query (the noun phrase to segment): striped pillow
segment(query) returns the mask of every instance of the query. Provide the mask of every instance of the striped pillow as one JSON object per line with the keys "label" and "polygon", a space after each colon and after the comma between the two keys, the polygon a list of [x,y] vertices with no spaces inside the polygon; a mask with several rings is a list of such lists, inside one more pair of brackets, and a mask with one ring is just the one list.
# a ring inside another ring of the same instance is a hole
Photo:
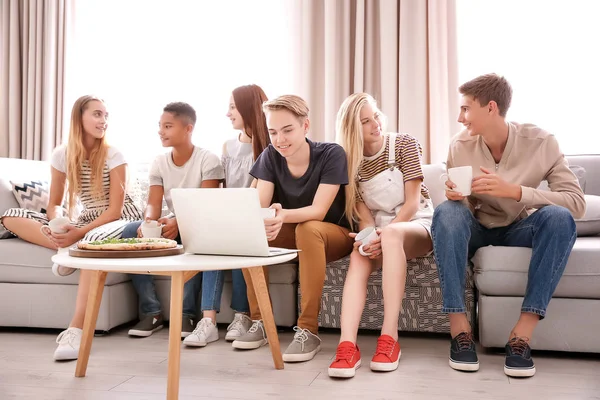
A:
{"label": "striped pillow", "polygon": [[47,181],[35,180],[33,181],[17,182],[11,181],[12,189],[14,195],[20,207],[29,210],[42,213],[46,213],[46,209],[49,201],[49,184]]}

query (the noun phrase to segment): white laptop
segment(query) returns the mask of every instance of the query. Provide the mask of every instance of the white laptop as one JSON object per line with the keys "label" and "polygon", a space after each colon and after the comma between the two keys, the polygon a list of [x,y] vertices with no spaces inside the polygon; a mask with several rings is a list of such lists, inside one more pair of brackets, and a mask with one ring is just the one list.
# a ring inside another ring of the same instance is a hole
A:
{"label": "white laptop", "polygon": [[253,188],[233,188],[211,189],[177,188],[171,190],[171,196],[181,238],[185,251],[189,253],[212,255],[247,256],[268,257],[297,252],[298,250],[269,247],[267,239],[257,190]]}

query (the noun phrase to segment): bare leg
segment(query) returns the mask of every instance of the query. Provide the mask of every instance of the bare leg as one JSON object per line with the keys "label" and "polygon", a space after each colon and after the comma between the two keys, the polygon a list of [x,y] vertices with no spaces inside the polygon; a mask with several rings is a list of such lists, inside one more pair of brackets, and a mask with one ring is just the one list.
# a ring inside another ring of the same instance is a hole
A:
{"label": "bare leg", "polygon": [[517,323],[513,329],[510,334],[509,340],[516,337],[531,339],[534,330],[539,322],[540,317],[536,314],[530,313],[521,313],[520,317]]}
{"label": "bare leg", "polygon": [[212,320],[213,324],[216,324],[216,314],[217,314],[216,310],[207,310],[203,311],[203,318],[209,318]]}
{"label": "bare leg", "polygon": [[56,244],[43,234],[40,230],[43,224],[33,219],[16,217],[4,217],[2,222],[6,228],[15,234],[20,238],[28,242],[54,250],[58,250]]}
{"label": "bare leg", "polygon": [[356,344],[357,338],[357,332],[365,304],[367,291],[366,290],[368,279],[373,269],[373,263],[369,258],[362,256],[356,249],[351,253],[350,264],[344,286],[343,292],[341,318],[341,331],[340,342],[349,341]]}
{"label": "bare leg", "polygon": [[381,241],[383,260],[382,286],[384,301],[384,319],[381,334],[390,336],[396,340],[398,339],[398,320],[402,307],[402,301],[405,291],[407,259],[411,259],[425,254],[431,250],[432,246],[431,239],[427,231],[422,225],[411,222],[403,222],[399,223],[393,223],[384,228],[381,235]]}
{"label": "bare leg", "polygon": [[93,275],[96,271],[84,270],[80,270],[80,277],[78,285],[75,313],[68,327],[83,328],[84,321],[87,304],[90,285]]}
{"label": "bare leg", "polygon": [[472,329],[465,313],[450,313],[449,316],[451,337],[453,338],[462,332],[470,333]]}

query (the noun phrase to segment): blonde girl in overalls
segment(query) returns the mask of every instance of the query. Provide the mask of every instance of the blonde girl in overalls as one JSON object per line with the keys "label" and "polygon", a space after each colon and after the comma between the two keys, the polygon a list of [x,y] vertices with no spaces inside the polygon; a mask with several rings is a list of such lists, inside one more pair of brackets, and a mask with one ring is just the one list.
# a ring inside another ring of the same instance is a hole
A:
{"label": "blonde girl in overalls", "polygon": [[[401,352],[398,340],[398,320],[405,288],[407,260],[428,254],[432,251],[431,226],[434,208],[427,189],[423,183],[423,175],[420,162],[422,150],[417,140],[408,134],[383,134],[383,117],[372,97],[365,93],[356,93],[346,99],[338,112],[336,128],[337,140],[346,152],[348,161],[349,183],[346,188],[346,216],[357,232],[368,227],[375,227],[379,237],[359,251],[360,241],[355,242],[344,287],[341,320],[341,336],[335,358],[328,371],[331,377],[351,378],[361,363],[361,355],[356,343],[359,324],[365,304],[368,277],[375,270],[382,267],[382,286],[384,302],[384,320],[376,350],[369,367],[375,371],[392,371],[397,369]],[[350,233],[353,238],[357,233]]]}

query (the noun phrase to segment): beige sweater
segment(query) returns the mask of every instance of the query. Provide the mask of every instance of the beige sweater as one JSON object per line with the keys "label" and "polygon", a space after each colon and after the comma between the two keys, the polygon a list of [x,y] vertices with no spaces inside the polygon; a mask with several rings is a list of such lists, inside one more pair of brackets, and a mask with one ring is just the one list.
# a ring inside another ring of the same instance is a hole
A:
{"label": "beige sweater", "polygon": [[[505,226],[526,217],[537,209],[547,205],[557,205],[565,207],[573,214],[574,218],[581,218],[585,212],[585,199],[577,178],[569,168],[567,161],[564,157],[554,136],[532,124],[519,124],[510,122],[508,140],[500,162],[496,164],[489,149],[480,136],[470,136],[466,130],[454,136],[450,145],[447,163],[448,168],[471,165],[474,177],[481,175],[480,165],[496,173],[507,182],[522,185],[522,198],[518,202],[512,199],[476,194],[468,196],[468,203],[478,221],[487,228],[493,228]],[[550,191],[537,190],[537,188],[543,180],[547,180]]]}

